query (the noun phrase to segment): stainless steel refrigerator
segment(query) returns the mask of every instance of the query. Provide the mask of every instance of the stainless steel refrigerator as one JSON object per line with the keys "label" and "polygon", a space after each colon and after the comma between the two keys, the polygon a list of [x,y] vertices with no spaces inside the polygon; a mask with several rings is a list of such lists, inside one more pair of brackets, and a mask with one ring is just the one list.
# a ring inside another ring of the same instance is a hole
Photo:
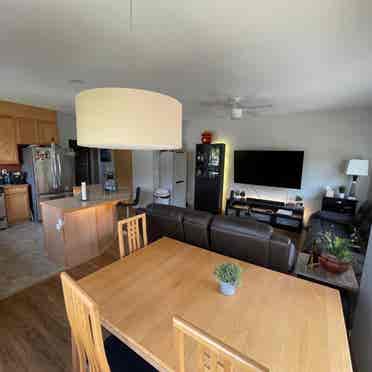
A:
{"label": "stainless steel refrigerator", "polygon": [[62,198],[68,196],[72,196],[72,189],[75,184],[75,153],[55,145],[52,145],[47,147],[31,146],[23,149],[23,162],[22,169],[26,174],[26,182],[31,185],[33,214],[35,220],[41,221],[41,213],[40,202],[53,199]]}

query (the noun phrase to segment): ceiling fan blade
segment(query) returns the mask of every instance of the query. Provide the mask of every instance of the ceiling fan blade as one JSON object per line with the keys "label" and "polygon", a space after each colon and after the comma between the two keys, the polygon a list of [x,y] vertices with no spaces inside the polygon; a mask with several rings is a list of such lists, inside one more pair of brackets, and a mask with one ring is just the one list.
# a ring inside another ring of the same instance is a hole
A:
{"label": "ceiling fan blade", "polygon": [[200,105],[206,107],[232,107],[230,106],[226,106],[227,102],[222,100],[212,100],[210,101],[200,101]]}
{"label": "ceiling fan blade", "polygon": [[215,107],[215,102],[209,101],[201,101],[199,102],[200,106],[207,107]]}
{"label": "ceiling fan blade", "polygon": [[258,104],[256,105],[241,105],[241,108],[246,111],[253,110],[262,109],[271,108],[274,106],[271,104]]}
{"label": "ceiling fan blade", "polygon": [[260,112],[258,111],[251,110],[247,110],[243,112],[245,113],[243,114],[248,115],[252,117],[256,117],[260,116]]}

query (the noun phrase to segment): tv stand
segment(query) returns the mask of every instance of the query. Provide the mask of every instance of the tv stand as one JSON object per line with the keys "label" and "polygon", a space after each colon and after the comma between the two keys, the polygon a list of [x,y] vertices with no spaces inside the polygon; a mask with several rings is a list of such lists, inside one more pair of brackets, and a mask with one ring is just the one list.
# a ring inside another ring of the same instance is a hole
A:
{"label": "tv stand", "polygon": [[304,208],[299,206],[285,204],[284,202],[274,201],[262,199],[250,198],[245,198],[243,199],[227,199],[226,203],[225,214],[228,215],[230,210],[234,210],[236,216],[241,217],[246,216],[250,216],[256,219],[257,221],[267,223],[274,227],[294,231],[300,232],[303,226]]}

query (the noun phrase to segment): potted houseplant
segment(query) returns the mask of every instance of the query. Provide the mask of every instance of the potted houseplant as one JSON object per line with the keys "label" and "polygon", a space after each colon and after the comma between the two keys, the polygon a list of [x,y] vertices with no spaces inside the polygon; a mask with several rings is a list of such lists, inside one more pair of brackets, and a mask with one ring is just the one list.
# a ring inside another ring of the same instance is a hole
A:
{"label": "potted houseplant", "polygon": [[340,186],[339,189],[339,196],[340,198],[344,198],[345,197],[346,187],[344,186]]}
{"label": "potted houseplant", "polygon": [[322,235],[323,251],[319,257],[319,261],[322,267],[328,271],[334,273],[341,273],[346,271],[350,266],[352,259],[352,255],[350,250],[352,243],[350,239],[343,238],[339,237],[332,233],[328,232]]}
{"label": "potted houseplant", "polygon": [[242,270],[240,266],[236,264],[232,263],[222,263],[215,268],[214,274],[219,282],[220,286],[220,290],[222,294],[229,296],[235,294],[236,288],[240,285],[241,279]]}

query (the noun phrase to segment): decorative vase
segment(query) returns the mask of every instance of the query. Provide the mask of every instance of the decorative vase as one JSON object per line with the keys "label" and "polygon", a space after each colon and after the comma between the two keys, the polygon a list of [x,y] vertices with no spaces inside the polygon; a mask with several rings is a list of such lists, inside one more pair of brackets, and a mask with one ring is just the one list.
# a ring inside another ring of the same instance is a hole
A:
{"label": "decorative vase", "polygon": [[229,283],[221,282],[220,283],[220,291],[223,295],[228,296],[234,295],[236,290],[236,286]]}
{"label": "decorative vase", "polygon": [[202,134],[201,141],[204,144],[210,144],[212,141],[212,133],[208,131],[204,131]]}
{"label": "decorative vase", "polygon": [[339,193],[339,198],[343,198],[342,199],[345,197],[345,193]]}
{"label": "decorative vase", "polygon": [[346,262],[340,261],[335,257],[331,255],[323,254],[319,257],[319,262],[322,267],[329,272],[337,274],[342,273],[348,270],[351,264],[350,262]]}

